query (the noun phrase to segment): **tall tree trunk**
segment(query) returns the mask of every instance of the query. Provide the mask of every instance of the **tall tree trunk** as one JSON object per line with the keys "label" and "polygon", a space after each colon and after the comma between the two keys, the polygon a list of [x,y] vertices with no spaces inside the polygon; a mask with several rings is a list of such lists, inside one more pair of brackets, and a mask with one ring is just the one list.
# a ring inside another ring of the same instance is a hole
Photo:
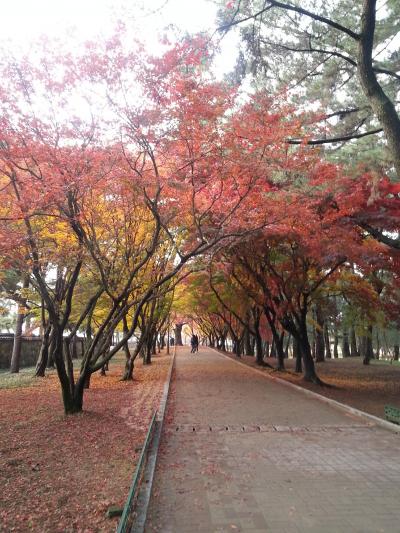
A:
{"label": "tall tree trunk", "polygon": [[274,358],[276,357],[276,348],[275,337],[274,337],[271,344],[270,352],[269,357]]}
{"label": "tall tree trunk", "polygon": [[367,99],[378,119],[384,131],[390,153],[398,178],[400,178],[400,120],[394,105],[382,88],[377,79],[373,66],[373,49],[376,15],[376,0],[363,0],[363,7],[361,19],[361,28],[360,37],[358,41],[358,73],[362,89]]}
{"label": "tall tree trunk", "polygon": [[[22,335],[23,325],[26,314],[26,299],[22,296],[22,301],[18,303],[18,311],[15,330],[14,337],[13,347],[11,359],[10,369],[10,373],[19,373],[20,368],[20,364],[22,345]],[[25,275],[23,282],[22,289],[27,289],[29,286],[29,277]]]}
{"label": "tall tree trunk", "polygon": [[325,359],[325,351],[324,328],[324,323],[325,321],[321,307],[318,303],[315,310],[316,325],[315,330],[315,358],[316,362],[323,362]]}
{"label": "tall tree trunk", "polygon": [[282,319],[282,322],[285,328],[289,332],[297,339],[302,356],[303,368],[304,372],[303,377],[304,381],[309,381],[319,385],[324,385],[320,379],[316,374],[314,360],[313,360],[311,348],[308,336],[307,325],[307,303],[305,300],[304,305],[298,314],[293,317],[287,316]]}
{"label": "tall tree trunk", "polygon": [[343,334],[342,341],[342,357],[345,358],[350,357],[350,351],[348,333],[348,329],[344,327],[343,326],[342,336]]}
{"label": "tall tree trunk", "polygon": [[285,360],[284,343],[284,332],[280,333],[282,334],[277,333],[277,337],[275,340],[275,344],[277,360],[277,370],[283,370],[285,369],[285,365],[284,358]]}
{"label": "tall tree trunk", "polygon": [[336,321],[335,320],[334,331],[334,343],[333,356],[335,359],[338,358],[338,345],[339,341],[338,332],[338,326]]}
{"label": "tall tree trunk", "polygon": [[134,363],[137,357],[141,350],[142,344],[139,340],[132,354],[130,354],[130,357],[126,359],[125,364],[124,373],[121,379],[121,381],[129,381],[133,380]]}
{"label": "tall tree trunk", "polygon": [[35,377],[44,377],[48,359],[50,342],[51,327],[49,323],[44,330],[42,338],[42,342],[36,366],[35,373]]}
{"label": "tall tree trunk", "polygon": [[302,354],[300,348],[299,342],[297,338],[298,337],[293,337],[293,354],[295,358],[295,372],[298,373],[302,373],[303,369],[302,368]]}
{"label": "tall tree trunk", "polygon": [[161,333],[163,334],[160,334],[160,350],[164,349],[166,345],[165,342],[165,333]]}
{"label": "tall tree trunk", "polygon": [[270,342],[268,341],[267,340],[264,344],[264,349],[263,347],[264,353],[264,357],[270,357]]}
{"label": "tall tree trunk", "polygon": [[381,345],[380,341],[379,332],[378,328],[376,328],[376,359],[380,360],[380,355]]}
{"label": "tall tree trunk", "polygon": [[175,325],[175,342],[176,346],[183,346],[182,335],[182,329],[184,324],[182,323],[178,323],[176,324]]}
{"label": "tall tree trunk", "polygon": [[350,330],[350,354],[352,357],[359,356],[359,352],[358,351],[356,335],[354,326],[352,326]]}
{"label": "tall tree trunk", "polygon": [[394,346],[394,355],[393,357],[394,361],[398,361],[399,359],[399,345],[397,344],[395,345]]}
{"label": "tall tree trunk", "polygon": [[22,344],[22,333],[24,317],[24,312],[22,311],[22,307],[18,304],[18,312],[15,329],[13,345],[10,368],[10,373],[18,373],[20,369],[20,363]]}
{"label": "tall tree trunk", "polygon": [[257,329],[255,338],[256,348],[256,360],[257,364],[262,365],[264,362],[264,353],[262,339],[260,332]]}
{"label": "tall tree trunk", "polygon": [[365,365],[369,365],[370,361],[374,356],[373,352],[372,337],[373,329],[371,325],[367,327],[367,334],[364,338],[364,345],[363,364]]}
{"label": "tall tree trunk", "polygon": [[84,384],[90,375],[89,372],[81,374],[79,381],[79,386],[75,386],[70,380],[67,375],[64,363],[64,345],[63,330],[58,323],[54,322],[52,324],[52,351],[55,364],[61,387],[64,408],[65,414],[74,414],[82,411],[83,399],[83,392]]}
{"label": "tall tree trunk", "polygon": [[328,321],[325,321],[324,326],[324,331],[325,351],[325,357],[331,359],[332,357],[332,355],[330,343],[329,329],[328,325]]}
{"label": "tall tree trunk", "polygon": [[[124,373],[121,380],[133,380],[133,369],[134,365],[132,360],[131,362],[131,356],[128,343],[128,339],[123,345],[123,349],[125,356],[125,368]],[[129,331],[126,315],[123,318],[123,335],[124,337],[128,335]]]}
{"label": "tall tree trunk", "polygon": [[254,356],[254,351],[252,347],[251,340],[251,336],[248,328],[245,328],[244,337],[244,354]]}

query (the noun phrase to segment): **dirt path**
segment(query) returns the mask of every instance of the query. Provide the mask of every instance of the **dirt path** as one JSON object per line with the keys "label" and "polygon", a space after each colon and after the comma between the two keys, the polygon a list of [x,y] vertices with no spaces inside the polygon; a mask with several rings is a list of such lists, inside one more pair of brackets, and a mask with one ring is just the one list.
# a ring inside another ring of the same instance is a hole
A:
{"label": "dirt path", "polygon": [[204,348],[196,355],[191,355],[186,348],[178,350],[174,379],[149,511],[146,532],[181,533],[240,532],[325,532],[399,532],[400,465],[397,459],[399,436],[336,410],[327,405],[273,382],[245,367]]}

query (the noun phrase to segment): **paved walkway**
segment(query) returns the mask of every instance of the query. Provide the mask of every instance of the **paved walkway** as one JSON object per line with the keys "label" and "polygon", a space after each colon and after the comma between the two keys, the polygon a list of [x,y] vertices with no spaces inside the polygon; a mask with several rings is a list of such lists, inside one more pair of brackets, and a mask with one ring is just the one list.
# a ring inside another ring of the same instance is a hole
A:
{"label": "paved walkway", "polygon": [[180,533],[246,532],[251,533],[353,533],[400,532],[400,469],[399,454],[400,436],[340,411],[267,378],[206,348],[200,348],[199,354],[190,354],[188,349],[182,348],[177,352],[176,365],[145,532]]}

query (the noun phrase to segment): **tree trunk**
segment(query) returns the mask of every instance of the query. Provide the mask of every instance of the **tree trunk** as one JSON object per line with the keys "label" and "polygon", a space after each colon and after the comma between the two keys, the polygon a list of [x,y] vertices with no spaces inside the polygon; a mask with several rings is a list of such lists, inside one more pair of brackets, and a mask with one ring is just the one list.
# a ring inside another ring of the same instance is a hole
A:
{"label": "tree trunk", "polygon": [[54,351],[55,347],[54,347],[53,332],[52,332],[50,340],[50,347],[48,356],[47,367],[49,369],[53,369],[55,368],[54,361]]}
{"label": "tree trunk", "polygon": [[316,322],[315,335],[315,362],[323,362],[325,359],[325,351],[324,328],[324,322],[325,322],[323,314],[320,305],[317,304],[315,311]]}
{"label": "tree trunk", "polygon": [[264,353],[262,339],[260,334],[257,330],[255,338],[256,348],[256,360],[257,364],[262,365],[264,362]]}
{"label": "tree trunk", "polygon": [[308,337],[307,326],[307,311],[305,307],[301,312],[301,315],[298,320],[296,329],[292,331],[292,335],[297,336],[302,357],[303,367],[304,371],[303,378],[305,381],[309,381],[319,385],[323,384],[317,375],[315,370],[315,366]]}
{"label": "tree trunk", "polygon": [[276,348],[275,337],[274,337],[272,342],[271,345],[269,357],[274,358],[276,357]]}
{"label": "tree trunk", "polygon": [[363,343],[364,347],[363,362],[364,365],[369,365],[370,361],[374,356],[373,352],[372,339],[372,326],[368,326],[367,331],[367,335],[363,338],[364,342]]}
{"label": "tree trunk", "polygon": [[121,380],[124,381],[128,381],[133,380],[134,360],[134,359],[130,357],[131,358],[126,359],[124,373]]}
{"label": "tree trunk", "polygon": [[330,341],[329,330],[328,323],[329,322],[325,321],[324,326],[324,333],[325,353],[325,358],[329,358],[330,359],[332,358],[332,354],[331,350]]}
{"label": "tree trunk", "polygon": [[22,343],[22,333],[24,318],[24,312],[22,311],[22,307],[18,304],[18,312],[14,336],[13,347],[11,359],[10,369],[10,373],[18,373],[20,369],[20,363]]}
{"label": "tree trunk", "polygon": [[48,359],[49,351],[50,339],[51,327],[49,323],[43,333],[41,346],[36,366],[35,373],[35,377],[44,377]]}
{"label": "tree trunk", "polygon": [[300,349],[299,342],[297,338],[293,337],[293,354],[296,360],[295,363],[295,372],[298,373],[302,373],[303,369],[302,368],[302,354]]}
{"label": "tree trunk", "polygon": [[349,343],[348,332],[347,328],[343,328],[342,336],[343,334],[342,341],[342,357],[345,358],[350,357],[350,350]]}
{"label": "tree trunk", "polygon": [[254,356],[254,351],[252,348],[251,340],[251,336],[249,331],[248,328],[246,328],[244,334],[244,354]]}
{"label": "tree trunk", "polygon": [[275,349],[276,349],[277,363],[277,370],[283,370],[285,369],[285,365],[284,358],[285,360],[284,343],[284,331],[280,334],[276,333],[278,337],[274,339]]}
{"label": "tree trunk", "polygon": [[160,350],[164,349],[166,345],[165,344],[165,333],[161,333],[163,334],[160,334]]}
{"label": "tree trunk", "polygon": [[350,354],[352,357],[359,356],[359,352],[358,352],[356,335],[354,326],[352,326],[350,330]]}
{"label": "tree trunk", "polygon": [[394,361],[398,361],[399,359],[399,345],[394,345],[394,354],[393,359]]}
{"label": "tree trunk", "polygon": [[302,359],[304,367],[304,380],[318,384],[322,383],[316,374],[314,362],[312,355],[311,348],[308,340],[308,336],[303,333],[299,340],[300,348],[302,355]]}
{"label": "tree trunk", "polygon": [[333,356],[334,358],[338,358],[338,344],[339,340],[338,335],[338,327],[336,322],[335,321],[334,332],[334,343]]}
{"label": "tree trunk", "polygon": [[[13,347],[10,366],[10,373],[19,373],[20,368],[20,364],[22,345],[22,333],[25,316],[26,309],[25,308],[26,303],[26,299],[22,297],[22,302],[18,303],[18,307],[16,325],[15,329]],[[27,289],[29,286],[29,277],[25,275],[23,282],[22,289]]]}
{"label": "tree trunk", "polygon": [[77,347],[77,335],[75,334],[72,339],[72,357],[73,359],[77,359],[78,358]]}
{"label": "tree trunk", "polygon": [[183,346],[182,335],[182,329],[184,324],[182,323],[178,323],[176,324],[175,325],[175,342],[176,346]]}
{"label": "tree trunk", "polygon": [[74,414],[82,411],[84,387],[84,385],[90,376],[89,372],[81,374],[77,385],[72,384],[66,372],[63,355],[64,353],[64,346],[63,329],[55,320],[52,324],[52,341],[51,345],[53,357],[61,387],[64,408],[65,414]]}
{"label": "tree trunk", "polygon": [[377,79],[376,75],[373,68],[373,57],[372,59],[374,37],[376,16],[376,0],[364,0],[361,21],[361,28],[360,37],[358,43],[358,73],[362,89],[372,109],[376,115],[384,131],[390,153],[398,178],[400,178],[400,120],[394,105],[383,90]]}
{"label": "tree trunk", "polygon": [[378,328],[376,328],[376,359],[379,360],[380,358],[381,345],[380,340]]}

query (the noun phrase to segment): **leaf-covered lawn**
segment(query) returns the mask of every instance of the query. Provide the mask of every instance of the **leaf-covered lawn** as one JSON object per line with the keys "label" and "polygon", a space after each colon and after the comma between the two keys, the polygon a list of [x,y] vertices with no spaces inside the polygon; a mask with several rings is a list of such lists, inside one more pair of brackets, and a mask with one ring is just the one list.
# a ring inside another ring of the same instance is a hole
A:
{"label": "leaf-covered lawn", "polygon": [[0,390],[0,484],[1,488],[0,507],[0,531],[68,533],[66,532],[113,532],[118,519],[106,519],[106,509],[113,504],[123,505],[129,489],[136,461],[140,452],[134,450],[142,445],[152,413],[158,406],[170,361],[169,356],[162,355],[154,357],[152,366],[136,365],[134,382],[120,382],[122,360],[111,364],[106,378],[96,374],[92,377],[90,390],[86,391],[84,412],[78,415],[64,417],[57,378],[54,373],[43,379],[36,380],[34,385]]}

